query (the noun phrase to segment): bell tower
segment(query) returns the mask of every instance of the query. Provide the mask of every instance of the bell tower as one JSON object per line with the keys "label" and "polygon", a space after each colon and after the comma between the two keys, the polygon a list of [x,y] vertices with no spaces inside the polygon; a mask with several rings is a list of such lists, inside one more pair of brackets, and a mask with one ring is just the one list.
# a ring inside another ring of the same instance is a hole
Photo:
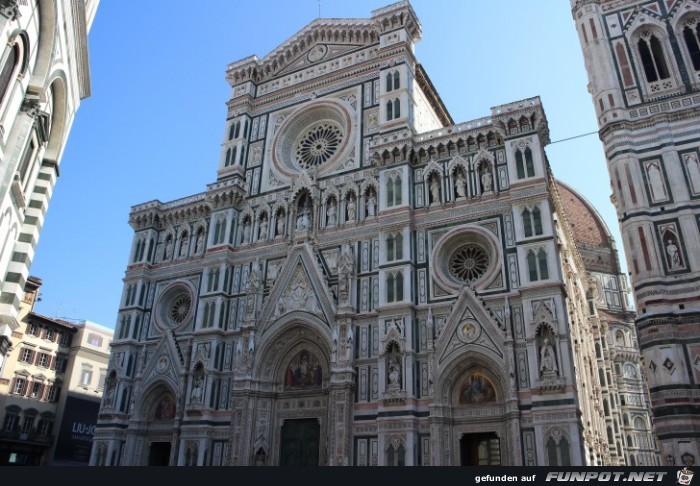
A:
{"label": "bell tower", "polygon": [[700,344],[696,338],[700,329],[700,140],[698,133],[700,117],[700,4],[690,0],[571,0],[572,13],[581,46],[599,126],[599,135],[605,150],[612,191],[611,199],[617,210],[636,306],[636,323],[662,461],[668,465],[690,465],[700,458]]}

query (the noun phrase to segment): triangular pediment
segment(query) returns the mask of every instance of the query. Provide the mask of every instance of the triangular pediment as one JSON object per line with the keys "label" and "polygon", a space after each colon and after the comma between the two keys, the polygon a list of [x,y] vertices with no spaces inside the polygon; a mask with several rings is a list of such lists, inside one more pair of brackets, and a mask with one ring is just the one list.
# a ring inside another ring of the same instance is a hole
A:
{"label": "triangular pediment", "polygon": [[297,58],[290,61],[286,67],[280,70],[278,74],[283,75],[337,58],[356,50],[362,49],[367,46],[359,44],[339,45],[331,44],[317,43],[305,51]]}
{"label": "triangular pediment", "polygon": [[336,306],[329,293],[328,288],[313,257],[313,251],[308,244],[302,244],[293,248],[279,271],[278,277],[262,309],[259,320],[263,335],[273,323],[285,315],[297,311],[305,312],[313,315],[329,324],[333,322],[336,311]]}
{"label": "triangular pediment", "polygon": [[168,335],[164,335],[154,350],[149,356],[145,365],[142,375],[144,377],[143,382],[142,389],[146,389],[151,384],[156,381],[163,380],[170,382],[174,389],[177,389],[178,379],[183,367],[180,362],[179,354],[172,336]]}
{"label": "triangular pediment", "polygon": [[492,317],[479,298],[471,289],[464,287],[453,307],[452,312],[445,323],[435,344],[436,354],[438,358],[438,366],[450,360],[453,355],[463,353],[467,347],[473,350],[480,351],[500,359],[504,359],[504,332],[499,326],[496,320]]}

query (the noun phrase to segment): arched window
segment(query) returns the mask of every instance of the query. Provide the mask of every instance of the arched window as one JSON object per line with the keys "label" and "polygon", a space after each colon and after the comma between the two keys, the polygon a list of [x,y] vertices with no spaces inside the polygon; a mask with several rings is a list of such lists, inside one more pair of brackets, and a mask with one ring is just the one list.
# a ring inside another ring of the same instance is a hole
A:
{"label": "arched window", "polygon": [[544,250],[540,249],[538,253],[538,260],[540,276],[540,279],[548,279],[549,277],[548,273],[547,256]]}
{"label": "arched window", "polygon": [[532,215],[533,219],[534,231],[535,235],[540,235],[543,233],[542,226],[541,216],[540,211],[538,207],[537,207],[533,210]]}
{"label": "arched window", "polygon": [[393,104],[392,100],[388,100],[386,104],[386,117],[387,121],[391,121],[394,117],[393,112]]}
{"label": "arched window", "polygon": [[534,177],[535,175],[532,153],[531,148],[526,147],[524,152],[526,173],[527,177]]}
{"label": "arched window", "polygon": [[238,138],[240,134],[240,122],[236,122],[235,125],[235,131],[234,138]]}
{"label": "arched window", "polygon": [[523,158],[523,154],[520,150],[516,150],[515,155],[516,160],[516,164],[517,178],[519,179],[523,179],[525,178],[525,174]]}
{"label": "arched window", "polygon": [[394,118],[398,118],[401,116],[400,103],[399,99],[398,98],[393,101],[394,109]]}
{"label": "arched window", "polygon": [[533,235],[532,227],[531,214],[529,210],[525,208],[522,215],[523,219],[523,223],[524,233],[525,237],[529,237]]}
{"label": "arched window", "polygon": [[652,83],[661,80],[666,79],[670,77],[660,40],[652,33],[646,33],[638,40],[638,48],[644,71],[647,82]]}
{"label": "arched window", "polygon": [[234,135],[235,128],[235,124],[231,124],[230,127],[228,137],[229,140],[233,139]]}
{"label": "arched window", "polygon": [[395,173],[386,178],[387,201],[387,207],[390,207],[400,205],[402,202],[402,189],[401,176]]}
{"label": "arched window", "polygon": [[538,281],[537,263],[536,258],[534,252],[530,251],[527,256],[527,260],[529,275],[529,281]]}
{"label": "arched window", "polygon": [[400,86],[400,76],[398,71],[395,71],[393,75],[393,85],[394,83],[393,89],[398,89]]}
{"label": "arched window", "polygon": [[0,73],[0,104],[3,101],[9,89],[10,84],[16,77],[20,61],[20,48],[18,42],[10,48]]}
{"label": "arched window", "polygon": [[387,450],[386,455],[386,466],[405,466],[405,449],[402,444],[390,444]]}
{"label": "arched window", "polygon": [[393,77],[391,73],[387,73],[386,76],[386,92],[392,91],[393,87]]}
{"label": "arched window", "polygon": [[683,28],[683,35],[694,70],[700,70],[700,23],[697,18],[695,19]]}
{"label": "arched window", "polygon": [[396,234],[391,234],[387,236],[386,245],[386,249],[387,261],[399,260],[403,258],[403,238],[401,232]]}
{"label": "arched window", "polygon": [[399,271],[389,273],[386,284],[387,292],[387,303],[402,301],[403,299],[403,272]]}
{"label": "arched window", "polygon": [[552,437],[548,438],[546,445],[548,464],[550,466],[569,466],[570,464],[569,446],[568,441],[565,437],[561,436],[558,442]]}

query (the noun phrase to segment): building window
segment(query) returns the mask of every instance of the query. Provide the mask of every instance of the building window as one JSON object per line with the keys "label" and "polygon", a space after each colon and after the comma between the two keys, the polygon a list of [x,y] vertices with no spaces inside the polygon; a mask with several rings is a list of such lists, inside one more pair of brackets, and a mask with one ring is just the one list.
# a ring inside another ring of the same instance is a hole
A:
{"label": "building window", "polygon": [[23,420],[21,429],[22,433],[30,433],[32,430],[33,425],[35,416],[29,416],[25,415]]}
{"label": "building window", "polygon": [[554,438],[550,437],[547,442],[546,447],[548,459],[548,466],[570,466],[569,447],[567,439],[562,436],[557,443]]}
{"label": "building window", "polygon": [[523,179],[527,177],[534,177],[535,175],[532,153],[531,149],[527,147],[523,150],[517,149],[515,153],[516,161],[517,179]]}
{"label": "building window", "polygon": [[62,333],[61,332],[60,340],[60,344],[63,346],[70,346],[72,341],[72,335],[66,332]]}
{"label": "building window", "polygon": [[37,365],[44,368],[48,367],[50,356],[46,354],[42,353],[40,353],[38,358]]}
{"label": "building window", "polygon": [[391,444],[387,450],[386,457],[386,466],[405,466],[405,449],[402,444],[394,445],[396,444]]}
{"label": "building window", "polygon": [[60,395],[61,386],[57,385],[58,384],[54,384],[50,385],[49,390],[47,396],[47,401],[52,402],[57,402]]}
{"label": "building window", "polygon": [[66,365],[67,361],[65,357],[63,356],[56,356],[54,367],[55,371],[60,372],[64,372],[65,370]]}
{"label": "building window", "polygon": [[131,320],[131,316],[124,315],[122,317],[119,335],[119,339],[124,339],[128,338],[130,334]]}
{"label": "building window", "polygon": [[101,336],[96,334],[89,334],[88,339],[88,343],[94,346],[101,347],[103,343],[103,340]]}
{"label": "building window", "polygon": [[686,25],[683,30],[683,35],[694,70],[700,70],[700,23],[698,19],[694,19]]}
{"label": "building window", "polygon": [[403,272],[399,271],[394,272],[389,272],[386,283],[387,295],[387,302],[398,302],[403,300]]}
{"label": "building window", "polygon": [[22,362],[31,364],[33,361],[33,357],[34,353],[31,349],[24,348],[21,355],[20,360]]}
{"label": "building window", "polygon": [[54,341],[55,334],[54,330],[47,328],[45,332],[45,334],[44,338],[49,341]]}
{"label": "building window", "polygon": [[53,427],[53,421],[46,418],[41,418],[37,426],[37,434],[40,436],[48,436],[51,434]]}
{"label": "building window", "polygon": [[402,204],[402,184],[401,177],[398,173],[394,173],[387,177],[386,184],[387,199],[386,200],[388,207],[396,206]]}
{"label": "building window", "polygon": [[13,431],[17,429],[19,422],[19,415],[15,412],[7,411],[4,421],[3,426],[3,431]]}
{"label": "building window", "polygon": [[83,368],[81,376],[81,380],[80,382],[82,386],[87,387],[90,385],[92,378],[92,370],[84,369]]}
{"label": "building window", "polygon": [[24,394],[25,388],[27,383],[25,379],[21,378],[16,378],[15,383],[12,390],[12,393],[21,395]]}
{"label": "building window", "polygon": [[652,33],[645,33],[642,38],[638,41],[638,47],[646,79],[650,83],[669,78],[670,76],[661,44],[657,37]]}
{"label": "building window", "polygon": [[395,234],[388,234],[386,241],[386,249],[387,261],[399,260],[403,258],[403,237],[401,233]]}
{"label": "building window", "polygon": [[34,382],[32,385],[31,393],[30,394],[31,398],[40,398],[41,396],[42,384],[38,382]]}
{"label": "building window", "polygon": [[546,253],[543,249],[539,249],[536,253],[534,250],[529,251],[527,255],[527,260],[529,275],[529,280],[532,282],[540,280],[544,280],[549,278],[548,272],[547,257]]}
{"label": "building window", "polygon": [[30,335],[37,336],[39,333],[39,329],[37,325],[32,323],[27,326],[27,334]]}
{"label": "building window", "polygon": [[20,48],[19,43],[16,43],[10,50],[0,73],[0,103],[4,100],[11,82],[15,78],[17,69],[20,61]]}
{"label": "building window", "polygon": [[391,73],[387,73],[386,78],[386,90],[387,92],[401,88],[400,87],[400,76],[398,71]]}
{"label": "building window", "polygon": [[532,211],[525,209],[522,214],[523,220],[524,233],[525,237],[530,237],[534,235],[542,235],[543,232],[542,227],[541,214],[540,210],[536,206]]}
{"label": "building window", "polygon": [[388,100],[386,104],[386,116],[388,122],[394,119],[400,118],[401,115],[400,100],[397,98],[393,100]]}

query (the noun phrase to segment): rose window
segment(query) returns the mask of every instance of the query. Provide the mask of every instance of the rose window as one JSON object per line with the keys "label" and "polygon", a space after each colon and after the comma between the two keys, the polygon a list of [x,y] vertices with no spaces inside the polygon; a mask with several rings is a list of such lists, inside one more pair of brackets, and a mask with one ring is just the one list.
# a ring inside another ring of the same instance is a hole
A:
{"label": "rose window", "polygon": [[175,298],[170,307],[169,316],[171,320],[177,324],[181,323],[185,320],[189,313],[191,306],[191,300],[189,295],[182,295]]}
{"label": "rose window", "polygon": [[305,133],[296,145],[295,152],[296,162],[299,167],[306,169],[319,166],[333,157],[342,143],[343,139],[342,132],[339,126],[333,123],[325,122],[316,125],[307,131]]}
{"label": "rose window", "polygon": [[453,277],[462,282],[471,282],[480,278],[487,270],[489,263],[489,257],[483,248],[479,246],[471,244],[460,246],[451,256],[449,262],[449,272]]}

